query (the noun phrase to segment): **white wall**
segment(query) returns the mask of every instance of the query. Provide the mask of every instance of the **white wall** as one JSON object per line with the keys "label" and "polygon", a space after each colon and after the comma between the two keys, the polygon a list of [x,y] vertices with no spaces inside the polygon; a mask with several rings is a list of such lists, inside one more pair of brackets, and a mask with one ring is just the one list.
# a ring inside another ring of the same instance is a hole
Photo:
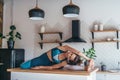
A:
{"label": "white wall", "polygon": [[[47,31],[61,31],[64,33],[63,36],[63,40],[65,40],[70,37],[71,37],[71,20],[73,19],[64,18],[62,14],[62,7],[69,3],[69,0],[39,0],[39,7],[43,9],[45,12],[45,19],[42,21],[33,21],[28,18],[28,12],[30,9],[35,7],[35,0],[14,0],[14,24],[16,25],[17,29],[22,35],[22,40],[20,40],[16,41],[15,47],[18,48],[24,48],[25,50],[25,59],[27,60],[37,56],[56,46],[58,46],[58,44],[44,44],[43,49],[40,48],[38,43],[40,40],[38,33],[40,29],[40,27],[43,23],[47,23],[46,30]],[[90,29],[95,21],[99,21],[102,23],[103,23],[105,28],[114,27],[118,28],[118,27],[120,24],[120,9],[119,11],[120,5],[119,6],[120,1],[118,0],[73,0],[73,4],[74,3],[80,7],[80,14],[78,18],[77,19],[81,20],[81,37],[87,41],[89,43],[72,43],[68,44],[79,50],[82,52],[83,48],[87,49],[91,48],[91,42],[90,44],[91,38],[91,36]],[[120,53],[118,49],[116,47],[116,43],[104,43],[98,44],[99,43],[95,44],[95,48],[97,56],[96,62],[98,66],[101,61],[103,61],[106,65],[107,63],[107,67],[110,68],[117,67],[117,62],[120,61],[119,56],[120,58]],[[4,17],[4,33],[7,33],[9,29],[10,23],[10,0],[6,0],[5,2]],[[45,39],[49,40],[48,39],[52,40],[51,36],[46,35],[45,38]],[[106,34],[104,33],[99,33],[101,34],[96,34],[96,36],[103,36]],[[115,32],[114,34],[110,33],[111,34],[107,33],[107,35],[113,35],[114,38]],[[5,40],[3,46],[4,47],[6,47]],[[55,35],[55,39],[60,38]]]}

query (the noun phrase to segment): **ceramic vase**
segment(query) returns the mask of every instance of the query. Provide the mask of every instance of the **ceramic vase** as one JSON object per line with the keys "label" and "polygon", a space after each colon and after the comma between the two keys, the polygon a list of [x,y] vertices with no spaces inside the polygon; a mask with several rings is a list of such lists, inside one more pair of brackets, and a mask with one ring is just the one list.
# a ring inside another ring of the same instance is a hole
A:
{"label": "ceramic vase", "polygon": [[14,49],[14,45],[15,41],[11,40],[7,41],[8,50],[9,49]]}
{"label": "ceramic vase", "polygon": [[45,26],[43,25],[40,30],[41,33],[44,33],[45,31]]}

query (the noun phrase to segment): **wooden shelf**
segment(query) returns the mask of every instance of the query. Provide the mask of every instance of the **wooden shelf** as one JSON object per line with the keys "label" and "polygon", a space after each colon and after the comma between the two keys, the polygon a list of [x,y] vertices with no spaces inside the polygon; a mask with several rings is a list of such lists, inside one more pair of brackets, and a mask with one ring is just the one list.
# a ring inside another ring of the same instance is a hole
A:
{"label": "wooden shelf", "polygon": [[62,46],[62,42],[58,41],[48,42],[44,41],[46,42],[39,42],[41,49],[43,49],[43,43],[57,43],[61,46]]}
{"label": "wooden shelf", "polygon": [[105,40],[101,40],[97,41],[98,40],[94,41],[95,40],[91,41],[95,43],[99,43],[110,42],[120,42],[120,41],[116,40],[112,41],[114,40],[109,41]]}
{"label": "wooden shelf", "polygon": [[64,33],[60,32],[45,32],[43,33],[39,33],[39,34],[41,38],[42,41],[43,39],[43,34],[59,34],[61,41],[62,39],[62,34]]}
{"label": "wooden shelf", "polygon": [[[60,32],[45,32],[43,33],[39,33],[41,40],[43,40],[43,34],[59,34],[61,41],[62,39],[62,34],[64,33]],[[54,41],[50,42],[52,41],[47,42],[45,41],[41,41],[43,42],[39,42],[41,49],[43,48],[43,43],[57,43],[61,46],[62,46],[62,42],[60,41]]]}
{"label": "wooden shelf", "polygon": [[38,33],[41,34],[57,34],[61,33],[62,35],[62,32],[45,32],[43,33]]}
{"label": "wooden shelf", "polygon": [[50,42],[44,41],[46,42],[38,42],[41,43],[63,43],[59,41],[55,42],[57,41]]}
{"label": "wooden shelf", "polygon": [[93,38],[92,42],[92,46],[94,49],[94,43],[98,43],[109,42],[116,42],[117,44],[117,49],[119,49],[119,43],[120,41],[116,40],[106,41],[108,40],[94,40],[94,32],[116,32],[116,37],[118,40],[119,36],[119,32],[120,30],[114,29],[108,29],[101,31],[91,30],[92,36],[92,40]]}
{"label": "wooden shelf", "polygon": [[91,30],[91,32],[115,32],[119,30],[105,30],[101,31]]}

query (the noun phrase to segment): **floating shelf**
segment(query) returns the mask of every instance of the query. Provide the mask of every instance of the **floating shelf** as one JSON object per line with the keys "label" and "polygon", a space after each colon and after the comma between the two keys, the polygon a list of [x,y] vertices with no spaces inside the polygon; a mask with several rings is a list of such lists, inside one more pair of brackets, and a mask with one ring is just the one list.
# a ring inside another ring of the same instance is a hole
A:
{"label": "floating shelf", "polygon": [[103,31],[97,30],[99,31],[95,30],[91,30],[91,32],[115,32],[119,30],[101,30]]}
{"label": "floating shelf", "polygon": [[[46,34],[59,34],[61,41],[62,39],[62,34],[64,33],[60,32],[46,32],[42,33],[39,33],[41,40],[43,40],[43,35]],[[45,41],[41,41],[43,42],[39,42],[41,49],[43,49],[43,43],[57,43],[61,46],[62,46],[62,42],[60,41],[54,41],[50,42],[52,41],[47,42]]]}
{"label": "floating shelf", "polygon": [[61,46],[62,46],[62,42],[58,41],[53,41],[55,42],[39,42],[41,49],[43,49],[43,43],[57,43]]}
{"label": "floating shelf", "polygon": [[43,33],[39,33],[39,34],[41,38],[42,41],[43,39],[43,34],[59,34],[61,41],[62,39],[62,34],[64,33],[60,32],[45,32]]}
{"label": "floating shelf", "polygon": [[118,40],[119,36],[118,34],[120,30],[113,29],[109,29],[107,30],[98,31],[94,30],[91,30],[92,36],[92,40],[93,38],[92,42],[92,46],[94,49],[94,43],[98,43],[109,42],[116,42],[117,44],[117,49],[119,49],[119,43],[120,41],[116,40],[106,41],[108,40],[96,40],[95,42],[94,37],[94,32],[116,32],[116,37]]}
{"label": "floating shelf", "polygon": [[98,40],[94,41],[91,42],[98,43],[110,42],[120,42],[120,41],[116,40],[112,41],[114,40],[109,41],[105,40],[96,41]]}

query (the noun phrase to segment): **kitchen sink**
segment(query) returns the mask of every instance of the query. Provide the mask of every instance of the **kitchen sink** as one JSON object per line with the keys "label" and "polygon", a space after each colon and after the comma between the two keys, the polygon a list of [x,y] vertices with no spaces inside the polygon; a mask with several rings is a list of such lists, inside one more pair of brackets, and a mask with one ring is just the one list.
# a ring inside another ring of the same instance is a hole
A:
{"label": "kitchen sink", "polygon": [[107,71],[115,73],[120,73],[120,69],[112,69]]}

